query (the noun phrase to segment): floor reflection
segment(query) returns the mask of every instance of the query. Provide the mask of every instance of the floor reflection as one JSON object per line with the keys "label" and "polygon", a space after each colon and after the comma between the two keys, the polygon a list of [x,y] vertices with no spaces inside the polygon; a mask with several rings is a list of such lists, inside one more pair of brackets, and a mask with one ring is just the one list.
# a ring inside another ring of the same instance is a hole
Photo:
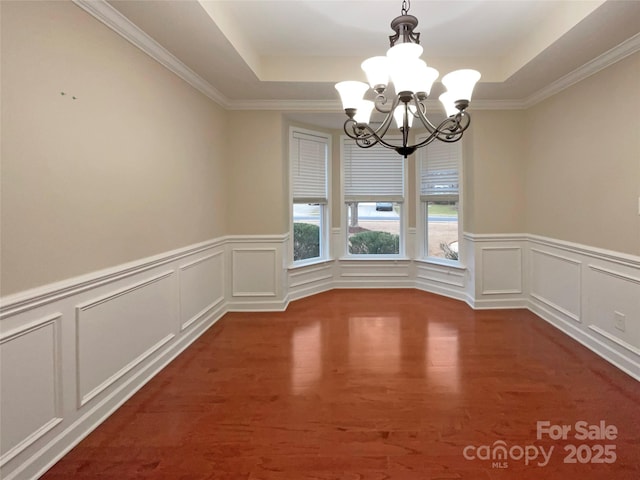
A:
{"label": "floor reflection", "polygon": [[314,387],[320,379],[322,375],[322,330],[320,322],[315,322],[311,324],[298,327],[294,332],[292,338],[292,393],[297,395],[305,393]]}
{"label": "floor reflection", "polygon": [[429,382],[432,387],[452,393],[458,393],[460,389],[461,373],[460,374],[461,367],[459,345],[459,333],[456,326],[446,323],[430,321],[427,326],[425,358],[426,362],[427,376]]}
{"label": "floor reflection", "polygon": [[377,372],[383,374],[392,374],[400,371],[401,340],[400,335],[400,318],[396,316],[359,316],[349,318],[349,360],[350,366]]}

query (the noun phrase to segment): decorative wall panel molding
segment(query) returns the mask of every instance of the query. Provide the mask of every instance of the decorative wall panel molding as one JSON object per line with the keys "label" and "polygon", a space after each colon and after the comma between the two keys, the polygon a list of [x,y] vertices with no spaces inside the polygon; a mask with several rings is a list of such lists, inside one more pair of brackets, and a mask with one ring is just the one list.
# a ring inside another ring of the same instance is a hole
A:
{"label": "decorative wall panel molding", "polygon": [[76,310],[77,387],[79,407],[83,406],[117,381],[161,348],[175,336],[174,329],[175,324],[174,271],[168,271],[123,289],[108,294],[78,306]]}
{"label": "decorative wall panel molding", "polygon": [[482,295],[523,294],[522,281],[523,274],[522,265],[522,248],[518,246],[482,246],[480,250],[482,281]]}
{"label": "decorative wall panel molding", "polygon": [[581,299],[582,293],[581,282],[581,261],[560,254],[542,250],[538,248],[530,248],[530,296],[534,299],[545,304],[565,316],[577,322],[581,322]]}
{"label": "decorative wall panel molding", "polygon": [[613,347],[621,347],[640,363],[640,277],[621,271],[618,267],[615,270],[597,265],[589,264],[586,273],[586,288],[588,292],[586,306],[586,322],[590,330],[594,332]]}
{"label": "decorative wall panel molding", "polygon": [[314,264],[289,268],[288,273],[288,299],[293,300],[322,292],[333,288],[334,272],[334,264],[333,260]]}
{"label": "decorative wall panel molding", "polygon": [[221,249],[211,254],[179,266],[179,285],[180,327],[182,331],[205,317],[209,313],[225,301],[224,268],[224,250]]}
{"label": "decorative wall panel molding", "polygon": [[28,322],[21,328],[3,333],[0,339],[0,377],[2,381],[0,392],[0,431],[2,436],[0,456],[0,468],[48,433],[63,421],[60,346],[60,324],[63,314],[55,313],[37,320]]}
{"label": "decorative wall panel molding", "polygon": [[278,266],[277,261],[277,249],[266,247],[256,247],[252,248],[232,248],[232,296],[237,297],[274,297],[278,296],[277,285]]}
{"label": "decorative wall panel molding", "polygon": [[2,400],[0,438],[0,477],[7,480],[35,479],[99,424],[226,312],[225,293],[227,278],[225,269],[226,239],[216,239],[25,292],[3,298],[0,321],[0,363],[2,370]]}

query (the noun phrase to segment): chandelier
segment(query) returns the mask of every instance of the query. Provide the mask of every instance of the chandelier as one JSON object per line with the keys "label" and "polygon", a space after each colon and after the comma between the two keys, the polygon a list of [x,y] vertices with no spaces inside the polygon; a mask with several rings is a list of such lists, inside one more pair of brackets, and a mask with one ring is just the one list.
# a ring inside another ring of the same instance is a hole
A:
{"label": "chandelier", "polygon": [[[359,147],[368,148],[378,143],[397,152],[405,158],[417,149],[437,140],[450,143],[458,141],[470,124],[470,117],[466,110],[469,106],[473,89],[481,74],[474,70],[466,69],[453,71],[442,78],[442,82],[448,90],[439,97],[448,118],[434,125],[426,116],[426,100],[430,93],[431,87],[440,73],[419,58],[423,51],[419,41],[420,33],[413,32],[419,22],[416,17],[408,14],[411,1],[403,0],[401,14],[390,23],[396,34],[389,36],[390,48],[385,56],[370,57],[361,64],[369,84],[357,81],[344,81],[335,85],[340,95],[347,118],[344,125],[344,131]],[[418,143],[409,146],[409,132],[415,118],[427,129],[428,136]],[[383,138],[391,125],[393,119],[402,134],[402,144],[392,143]],[[373,108],[384,115],[384,119],[376,129],[369,124]],[[363,99],[370,86],[376,96],[374,101]],[[389,81],[393,84],[395,96],[387,98]]]}

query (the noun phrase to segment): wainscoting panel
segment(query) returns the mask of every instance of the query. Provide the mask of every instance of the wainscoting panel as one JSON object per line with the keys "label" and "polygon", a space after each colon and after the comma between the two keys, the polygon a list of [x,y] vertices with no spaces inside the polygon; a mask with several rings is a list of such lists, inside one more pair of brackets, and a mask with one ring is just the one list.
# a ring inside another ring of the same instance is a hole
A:
{"label": "wainscoting panel", "polygon": [[224,250],[221,249],[198,259],[179,266],[180,323],[182,331],[206,317],[211,311],[222,304],[225,298],[224,275]]}
{"label": "wainscoting panel", "polygon": [[288,269],[288,296],[289,300],[294,300],[322,292],[333,288],[334,272],[334,261],[328,261],[326,262],[292,268]]}
{"label": "wainscoting panel", "polygon": [[481,235],[465,233],[464,238],[467,251],[465,256],[467,264],[469,279],[469,284],[466,288],[467,302],[474,308],[526,308],[527,302],[527,290],[525,270],[525,257],[524,253],[527,246],[526,235],[522,234]]}
{"label": "wainscoting panel", "polygon": [[415,279],[416,287],[422,290],[446,296],[460,300],[466,301],[466,277],[467,273],[465,268],[426,262],[415,262]]}
{"label": "wainscoting panel", "polygon": [[556,253],[538,248],[530,248],[530,296],[534,299],[553,309],[560,314],[576,322],[581,322],[581,297],[582,293],[581,284],[581,262],[562,253]]}
{"label": "wainscoting panel", "polygon": [[232,266],[233,270],[232,279],[233,279],[232,296],[237,297],[277,297],[277,252],[276,248],[233,248],[232,253]]}
{"label": "wainscoting panel", "polygon": [[357,260],[341,259],[337,268],[337,278],[334,284],[335,288],[406,288],[415,286],[415,281],[413,277],[411,261],[407,260]]}
{"label": "wainscoting panel", "polygon": [[0,467],[5,464],[51,430],[62,421],[60,354],[60,341],[59,332],[62,315],[57,313],[28,323],[23,328],[5,333],[0,340],[0,377],[3,385],[0,391],[0,424],[1,438]]}
{"label": "wainscoting panel", "polygon": [[632,275],[623,271],[618,267],[611,266],[607,268],[597,265],[589,264],[586,270],[586,285],[587,297],[585,321],[588,327],[592,331],[606,344],[615,349],[620,349],[640,364],[640,275]]}
{"label": "wainscoting panel", "polygon": [[522,248],[519,246],[481,246],[482,295],[523,294],[522,279],[523,275],[522,270]]}
{"label": "wainscoting panel", "polygon": [[288,235],[267,235],[265,236],[241,236],[227,237],[227,254],[230,259],[226,272],[228,277],[226,282],[229,287],[227,299],[229,311],[280,311],[286,308],[287,270],[285,253],[288,246]]}
{"label": "wainscoting panel", "polygon": [[77,362],[79,406],[83,406],[159,349],[174,337],[175,315],[175,276],[173,271],[168,271],[121,290],[110,293],[77,307],[76,312],[77,328]]}

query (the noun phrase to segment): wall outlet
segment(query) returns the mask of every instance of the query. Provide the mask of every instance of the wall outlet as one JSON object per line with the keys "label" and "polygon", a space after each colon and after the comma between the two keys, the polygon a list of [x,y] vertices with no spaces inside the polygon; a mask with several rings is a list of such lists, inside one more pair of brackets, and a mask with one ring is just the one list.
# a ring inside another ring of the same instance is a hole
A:
{"label": "wall outlet", "polygon": [[616,329],[622,332],[626,332],[626,316],[623,314],[619,312],[615,311],[614,314],[614,325]]}

